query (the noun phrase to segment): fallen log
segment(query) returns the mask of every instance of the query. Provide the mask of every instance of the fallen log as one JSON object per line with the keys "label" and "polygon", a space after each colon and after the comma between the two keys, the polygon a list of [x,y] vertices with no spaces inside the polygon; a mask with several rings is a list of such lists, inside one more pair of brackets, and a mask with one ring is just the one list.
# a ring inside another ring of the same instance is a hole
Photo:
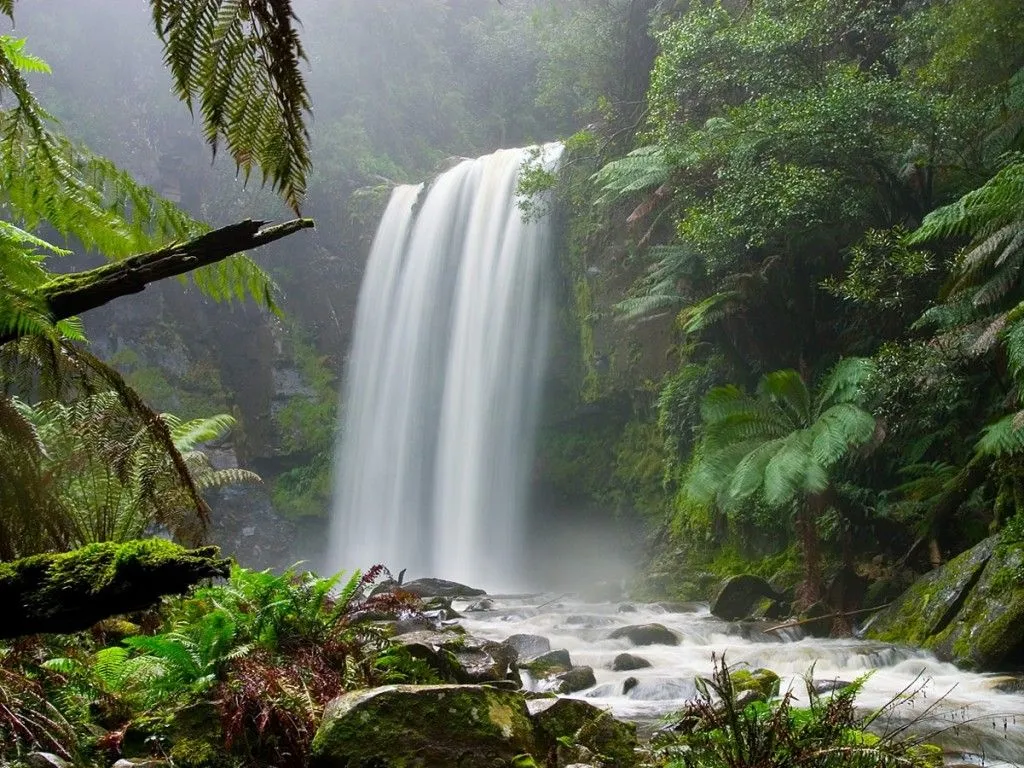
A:
{"label": "fallen log", "polygon": [[165,595],[183,594],[193,585],[207,579],[228,576],[231,561],[220,558],[217,546],[187,550],[162,538],[123,543],[97,543],[70,552],[40,554],[0,564],[0,638],[10,638],[39,633],[69,633],[83,630],[104,619],[151,608]]}
{"label": "fallen log", "polygon": [[[315,223],[310,219],[297,219],[268,227],[264,221],[248,220],[211,231],[191,240],[173,243],[157,250],[137,255],[89,270],[56,276],[38,288],[38,296],[53,322],[60,321],[98,307],[120,297],[141,292],[151,283],[183,274],[221,261],[232,255],[274,242],[301,230],[312,228]],[[21,336],[17,330],[10,330],[0,336],[1,345]]]}

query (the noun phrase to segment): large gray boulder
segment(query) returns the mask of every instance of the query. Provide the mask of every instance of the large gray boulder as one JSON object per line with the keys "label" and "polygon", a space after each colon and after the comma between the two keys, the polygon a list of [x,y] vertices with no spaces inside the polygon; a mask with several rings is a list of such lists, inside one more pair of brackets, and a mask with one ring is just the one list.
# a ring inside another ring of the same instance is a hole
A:
{"label": "large gray boulder", "polygon": [[400,766],[404,768],[492,768],[496,765],[509,765],[516,756],[535,752],[534,729],[521,693],[484,686],[441,686],[389,686],[347,693],[330,702],[312,743],[311,768],[355,768],[365,766]]}
{"label": "large gray boulder", "polygon": [[542,636],[530,634],[516,634],[506,638],[505,643],[515,649],[518,655],[519,659],[529,659],[534,658],[551,651],[551,647],[549,639]]}
{"label": "large gray boulder", "polygon": [[748,574],[742,574],[728,578],[722,585],[710,606],[711,614],[727,621],[734,621],[746,618],[753,614],[763,599],[778,600],[783,599],[764,578]]}
{"label": "large gray boulder", "polygon": [[439,597],[458,598],[482,596],[487,593],[483,590],[474,588],[455,582],[432,578],[422,578],[401,585],[397,588],[421,597]]}
{"label": "large gray boulder", "polygon": [[1000,537],[992,537],[918,580],[907,592],[875,618],[865,629],[865,634],[874,639],[920,646],[933,650],[940,659],[973,669],[992,671],[1019,666],[1024,657],[1024,636],[1020,629],[1024,620],[1024,542],[1003,541]]}
{"label": "large gray boulder", "polygon": [[661,624],[654,623],[639,625],[632,625],[618,628],[609,634],[609,639],[618,639],[625,638],[635,645],[639,646],[660,645],[678,645],[680,641],[676,634]]}

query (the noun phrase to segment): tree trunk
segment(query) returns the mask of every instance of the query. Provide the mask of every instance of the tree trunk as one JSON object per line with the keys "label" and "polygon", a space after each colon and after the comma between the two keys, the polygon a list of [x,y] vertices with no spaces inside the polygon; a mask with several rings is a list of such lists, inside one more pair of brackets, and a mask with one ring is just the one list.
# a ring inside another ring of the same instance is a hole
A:
{"label": "tree trunk", "polygon": [[[39,289],[39,294],[46,306],[53,321],[59,321],[105,304],[119,297],[143,291],[148,284],[219,262],[232,255],[270,243],[314,225],[312,219],[298,219],[264,228],[265,222],[248,220],[209,232],[195,239],[170,245],[155,251],[134,256],[90,270],[55,277]],[[15,330],[0,334],[0,346],[20,336]]]}
{"label": "tree trunk", "polygon": [[797,608],[804,609],[822,599],[823,589],[821,546],[817,530],[817,522],[823,512],[827,502],[825,494],[814,494],[799,508],[796,519],[796,527],[802,550],[804,565],[804,582],[797,588]]}

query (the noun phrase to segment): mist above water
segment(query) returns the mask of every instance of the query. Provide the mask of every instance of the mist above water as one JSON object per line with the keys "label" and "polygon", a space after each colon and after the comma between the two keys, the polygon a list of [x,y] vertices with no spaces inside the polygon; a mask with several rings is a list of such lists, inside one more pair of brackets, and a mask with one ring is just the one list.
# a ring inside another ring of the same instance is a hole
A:
{"label": "mist above water", "polygon": [[[537,150],[515,148],[461,163],[427,186],[401,186],[394,191],[376,237],[361,290],[342,409],[342,431],[328,549],[328,566],[334,570],[384,563],[395,572],[407,568],[411,577],[434,575],[493,587],[514,588],[523,581],[528,478],[553,309],[550,224],[545,218],[525,220],[517,204],[516,187],[521,170]],[[554,169],[562,147],[552,144],[541,148],[537,162]]]}

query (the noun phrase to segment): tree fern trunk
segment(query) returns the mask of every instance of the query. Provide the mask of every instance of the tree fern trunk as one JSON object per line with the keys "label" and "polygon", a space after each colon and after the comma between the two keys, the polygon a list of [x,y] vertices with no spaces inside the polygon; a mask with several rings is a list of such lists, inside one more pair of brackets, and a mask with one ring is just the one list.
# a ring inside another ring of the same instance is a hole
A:
{"label": "tree fern trunk", "polygon": [[797,603],[799,608],[805,608],[821,599],[823,590],[821,546],[817,531],[817,522],[824,510],[826,499],[825,494],[816,494],[809,497],[806,503],[799,508],[796,519],[796,525],[803,555],[804,579],[797,592]]}

